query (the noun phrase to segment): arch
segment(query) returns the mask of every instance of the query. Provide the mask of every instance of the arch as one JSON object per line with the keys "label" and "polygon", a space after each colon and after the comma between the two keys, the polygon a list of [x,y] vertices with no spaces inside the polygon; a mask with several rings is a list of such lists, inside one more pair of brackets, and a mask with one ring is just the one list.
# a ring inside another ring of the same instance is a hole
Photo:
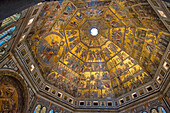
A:
{"label": "arch", "polygon": [[5,112],[3,111],[9,112],[13,112],[22,113],[26,111],[27,110],[28,102],[28,90],[24,81],[21,77],[20,75],[19,75],[14,71],[7,69],[0,69],[0,101],[1,101],[0,105],[1,107],[0,112]]}
{"label": "arch", "polygon": [[159,107],[157,108],[159,112],[160,113],[166,113],[165,109],[163,107]]}

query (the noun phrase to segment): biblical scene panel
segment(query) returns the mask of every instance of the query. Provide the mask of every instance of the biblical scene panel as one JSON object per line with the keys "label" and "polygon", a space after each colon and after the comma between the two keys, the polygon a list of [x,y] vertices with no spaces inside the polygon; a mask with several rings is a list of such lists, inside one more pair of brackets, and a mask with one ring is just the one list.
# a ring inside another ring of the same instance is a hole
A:
{"label": "biblical scene panel", "polygon": [[[64,1],[46,3],[27,38],[27,44],[40,70],[42,75],[49,83],[75,97],[82,99],[86,98],[95,99],[105,99],[116,98],[137,88],[150,81],[154,76],[157,70],[170,41],[170,34],[155,12],[146,0],[138,1],[140,0],[118,0],[112,1],[108,0],[92,1],[89,0],[85,1],[81,0],[77,1],[72,0],[72,2]],[[94,36],[92,31],[93,27],[95,29]]]}

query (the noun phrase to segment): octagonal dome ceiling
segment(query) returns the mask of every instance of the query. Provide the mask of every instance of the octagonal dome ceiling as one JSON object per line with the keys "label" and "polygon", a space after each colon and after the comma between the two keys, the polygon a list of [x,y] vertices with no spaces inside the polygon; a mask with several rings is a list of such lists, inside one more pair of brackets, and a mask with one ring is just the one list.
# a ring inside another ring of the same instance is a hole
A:
{"label": "octagonal dome ceiling", "polygon": [[[52,2],[46,3],[31,31],[26,40],[28,46],[45,80],[52,85],[75,97],[82,99],[88,98],[99,99],[105,99],[116,98],[135,89],[152,80],[158,67],[162,57],[170,40],[170,35],[157,15],[146,0],[137,1],[139,0],[127,1],[122,0],[108,1],[110,0],[105,1],[99,0],[100,1],[90,2],[77,1]],[[96,36],[92,36],[89,31],[93,28],[98,29],[98,33]],[[87,5],[91,7],[86,7]]]}

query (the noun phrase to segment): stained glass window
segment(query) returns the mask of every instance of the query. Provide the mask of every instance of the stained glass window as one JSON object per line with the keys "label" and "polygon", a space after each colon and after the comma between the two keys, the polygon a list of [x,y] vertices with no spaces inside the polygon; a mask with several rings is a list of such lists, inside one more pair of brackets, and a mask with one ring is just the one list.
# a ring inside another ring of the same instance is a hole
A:
{"label": "stained glass window", "polygon": [[16,26],[12,27],[5,31],[1,34],[0,35],[0,46],[7,42],[8,41],[12,38],[12,34],[16,28]]}
{"label": "stained glass window", "polygon": [[166,113],[165,109],[162,107],[158,107],[158,109],[159,113]]}
{"label": "stained glass window", "polygon": [[48,112],[50,113],[54,113],[53,109],[52,109]]}
{"label": "stained glass window", "polygon": [[15,14],[7,18],[2,21],[2,26],[1,24],[0,28],[3,28],[9,25],[10,25],[20,19],[21,15],[22,14]]}
{"label": "stained glass window", "polygon": [[145,111],[141,112],[144,113],[148,113]]}
{"label": "stained glass window", "polygon": [[[5,31],[0,34],[0,47],[1,45],[0,52],[0,57],[5,54],[6,50],[7,52],[8,42],[6,45],[5,43],[9,41],[13,36],[13,34],[12,34],[16,28],[16,26],[12,27]],[[3,46],[2,47],[2,45],[3,45]]]}
{"label": "stained glass window", "polygon": [[43,107],[40,113],[46,113],[46,107]]}
{"label": "stained glass window", "polygon": [[41,105],[37,105],[34,111],[34,113],[39,113],[41,109]]}
{"label": "stained glass window", "polygon": [[151,112],[152,113],[158,113],[156,109],[152,109]]}

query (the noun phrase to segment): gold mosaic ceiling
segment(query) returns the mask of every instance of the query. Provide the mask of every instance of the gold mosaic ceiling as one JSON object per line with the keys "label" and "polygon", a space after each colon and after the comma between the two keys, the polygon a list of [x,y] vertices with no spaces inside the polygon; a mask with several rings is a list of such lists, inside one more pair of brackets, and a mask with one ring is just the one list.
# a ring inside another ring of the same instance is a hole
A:
{"label": "gold mosaic ceiling", "polygon": [[[88,98],[99,99],[116,98],[137,88],[150,81],[154,75],[158,67],[162,57],[170,40],[170,36],[166,28],[152,8],[146,0],[131,0],[127,1],[123,0],[116,0],[112,1],[106,0],[101,0],[93,2],[80,0],[79,1],[49,2],[45,4],[35,24],[27,38],[27,44],[38,66],[47,82],[77,98],[83,99]],[[97,36],[92,36],[90,33],[91,28],[97,28],[99,32]]]}

